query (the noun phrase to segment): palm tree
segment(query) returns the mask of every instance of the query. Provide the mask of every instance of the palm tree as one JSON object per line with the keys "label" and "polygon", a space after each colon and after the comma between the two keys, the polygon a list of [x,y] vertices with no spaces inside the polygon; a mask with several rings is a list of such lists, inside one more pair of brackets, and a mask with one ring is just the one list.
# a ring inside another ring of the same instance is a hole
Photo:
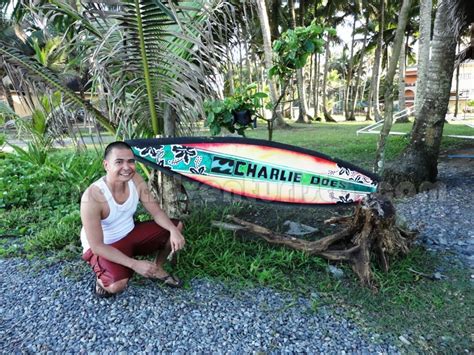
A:
{"label": "palm tree", "polygon": [[[19,38],[17,34],[20,30],[15,31],[14,24],[12,21],[6,18],[3,12],[6,10],[8,3],[3,3],[4,7],[0,7],[0,41],[11,46],[15,46],[24,53],[32,53],[32,48],[25,43]],[[8,82],[8,74],[5,66],[0,63],[0,93],[4,96],[7,101],[9,107],[15,112],[13,97],[8,83],[3,83],[5,79]]]}
{"label": "palm tree", "polygon": [[[371,24],[369,18],[369,13],[367,9],[366,11],[365,18],[364,35],[361,48],[359,52],[356,56],[355,62],[358,63],[356,81],[354,85],[353,95],[350,106],[349,111],[349,116],[348,120],[355,121],[355,110],[357,101],[359,96],[358,95],[361,79],[362,81],[362,76],[365,65],[364,59],[368,49],[366,46],[368,35],[371,28]],[[363,95],[365,86],[365,83],[363,83],[360,98],[363,99]]]}
{"label": "palm tree", "polygon": [[91,93],[96,99],[88,102],[66,87],[55,72],[43,66],[33,58],[23,55],[10,45],[0,45],[0,55],[15,83],[29,84],[28,92],[43,92],[47,89],[61,92],[65,106],[81,106],[104,127],[111,132],[124,138],[189,132],[189,128],[200,116],[204,118],[202,101],[214,95],[213,78],[220,67],[221,59],[225,57],[225,47],[219,44],[219,33],[216,29],[224,18],[231,25],[228,5],[219,3],[215,6],[206,1],[176,6],[171,2],[165,4],[157,0],[124,0],[111,7],[105,5],[88,3],[94,8],[76,10],[67,3],[59,2],[36,7],[31,15],[46,22],[60,14],[67,15],[78,29],[72,40],[78,40],[86,44],[81,49],[84,64],[88,65],[92,78]]}
{"label": "palm tree", "polygon": [[[202,100],[213,93],[210,67],[219,68],[218,59],[225,57],[222,51],[222,46],[216,45],[214,36],[205,27],[212,22],[215,27],[217,15],[222,17],[226,12],[223,7],[213,8],[194,3],[194,7],[188,6],[186,11],[172,5],[166,6],[159,1],[143,0],[137,1],[123,0],[117,8],[107,10],[114,12],[114,16],[105,16],[89,11],[90,18],[86,17],[86,12],[76,12],[74,8],[63,2],[56,2],[55,6],[49,5],[47,15],[54,17],[59,13],[68,14],[81,29],[76,35],[89,45],[83,49],[84,61],[89,64],[93,80],[93,93],[102,97],[100,113],[94,106],[96,117],[103,126],[113,132],[120,126],[122,130],[133,122],[137,128],[149,127],[153,135],[163,133],[163,117],[167,105],[174,107],[179,115],[183,127],[191,122],[202,112]],[[25,70],[30,70],[41,77],[41,70],[27,61],[16,62],[10,50],[3,50],[2,55],[9,62]],[[46,69],[42,78],[51,84],[58,77]],[[58,85],[53,85],[55,90],[59,90],[71,97],[75,96]],[[44,16],[42,9],[38,8],[35,16]],[[76,104],[88,106],[79,100],[73,99]]]}
{"label": "palm tree", "polygon": [[442,0],[439,4],[435,20],[429,65],[424,100],[412,131],[409,144],[399,157],[385,170],[384,178],[390,185],[408,181],[423,190],[423,183],[434,182],[437,176],[437,163],[442,135],[449,99],[453,73],[457,39],[462,32],[470,23],[474,22],[474,14],[470,9],[470,0],[458,0],[452,1]]}
{"label": "palm tree", "polygon": [[[263,38],[264,50],[264,58],[265,68],[268,74],[270,69],[273,65],[273,55],[271,42],[270,27],[268,19],[268,14],[266,5],[265,0],[256,0],[257,4],[258,14],[260,20],[261,30]],[[284,127],[288,126],[283,119],[281,112],[278,107],[278,97],[277,88],[275,83],[272,78],[268,78],[268,82],[270,94],[271,102],[274,107],[275,117],[272,117],[273,125],[277,127]]]}
{"label": "palm tree", "polygon": [[[301,123],[310,123],[310,119],[313,118],[308,115],[307,110],[305,90],[304,83],[304,68],[300,68],[296,70],[296,81],[298,97],[298,104],[299,110],[298,117],[296,122]],[[297,23],[293,0],[289,0],[288,3],[291,19],[291,28],[294,29],[297,27]],[[304,9],[304,3],[302,0],[299,5],[300,5],[300,15],[301,25],[305,26],[304,25]]]}
{"label": "palm tree", "polygon": [[[398,74],[399,78],[398,93],[398,108],[401,112],[406,109],[405,96],[405,90],[406,56],[406,51],[407,43],[404,43],[402,46],[399,58],[399,67]],[[400,122],[403,117],[403,122],[408,122],[408,115],[403,116],[397,121]]]}
{"label": "palm tree", "polygon": [[[343,22],[347,14],[343,11],[345,6],[347,6],[347,2],[341,1],[328,1],[325,6],[318,10],[317,16],[321,18],[323,22],[326,26],[336,28],[339,24]],[[322,97],[323,115],[326,122],[335,122],[327,108],[328,90],[328,79],[331,57],[331,53],[330,49],[332,44],[341,41],[335,36],[327,34],[328,36],[325,47],[325,62],[323,72]]]}
{"label": "palm tree", "polygon": [[392,55],[389,61],[389,65],[385,79],[384,92],[384,101],[385,105],[384,116],[384,122],[377,146],[376,157],[374,168],[375,173],[383,171],[384,166],[386,141],[392,125],[393,117],[393,101],[394,97],[393,82],[395,74],[404,43],[406,26],[408,21],[408,17],[411,5],[411,0],[403,0],[402,6],[400,10],[397,28],[394,42],[392,50]]}
{"label": "palm tree", "polygon": [[353,87],[352,82],[354,74],[355,59],[354,54],[356,42],[355,38],[356,34],[356,26],[360,10],[357,1],[353,8],[353,18],[351,39],[350,48],[349,63],[347,72],[345,93],[344,96],[344,112],[346,120],[355,120],[351,113],[352,102],[354,98],[354,94],[357,90]]}
{"label": "palm tree", "polygon": [[427,71],[429,60],[432,14],[432,0],[420,0],[420,10],[419,33],[419,43],[417,69],[417,83],[415,97],[415,117],[418,117],[420,112],[421,104],[424,100],[424,94],[426,82]]}
{"label": "palm tree", "polygon": [[379,105],[379,94],[381,71],[381,62],[384,43],[383,39],[384,35],[385,27],[385,0],[379,0],[378,24],[377,45],[375,53],[373,68],[372,73],[372,82],[371,86],[372,90],[372,103],[375,121],[379,121],[381,119],[381,115]]}

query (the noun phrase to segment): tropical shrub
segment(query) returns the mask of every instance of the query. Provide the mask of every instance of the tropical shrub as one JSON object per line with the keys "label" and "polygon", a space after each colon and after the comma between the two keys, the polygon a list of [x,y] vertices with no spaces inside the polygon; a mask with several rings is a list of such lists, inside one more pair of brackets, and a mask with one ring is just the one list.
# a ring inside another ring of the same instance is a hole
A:
{"label": "tropical shrub", "polygon": [[263,107],[263,100],[269,96],[266,93],[257,91],[257,83],[252,83],[243,88],[238,88],[233,96],[227,97],[222,100],[205,101],[204,105],[206,116],[206,124],[209,128],[212,135],[218,135],[223,127],[232,133],[236,132],[240,135],[245,136],[244,131],[252,126],[252,120],[242,121],[236,118],[237,113],[246,112],[250,117],[256,114],[258,109]]}

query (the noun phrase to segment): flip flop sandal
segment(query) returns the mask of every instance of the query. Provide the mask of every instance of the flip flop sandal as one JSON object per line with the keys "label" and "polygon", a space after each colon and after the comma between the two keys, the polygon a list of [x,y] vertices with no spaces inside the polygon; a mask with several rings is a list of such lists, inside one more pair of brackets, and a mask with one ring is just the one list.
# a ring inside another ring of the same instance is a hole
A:
{"label": "flip flop sandal", "polygon": [[114,296],[114,294],[109,292],[106,290],[96,281],[94,285],[93,283],[93,291],[94,295],[98,298],[109,298]]}
{"label": "flip flop sandal", "polygon": [[167,275],[167,276],[160,278],[156,278],[157,281],[162,284],[169,287],[176,288],[180,288],[183,286],[183,282],[175,277],[171,275]]}

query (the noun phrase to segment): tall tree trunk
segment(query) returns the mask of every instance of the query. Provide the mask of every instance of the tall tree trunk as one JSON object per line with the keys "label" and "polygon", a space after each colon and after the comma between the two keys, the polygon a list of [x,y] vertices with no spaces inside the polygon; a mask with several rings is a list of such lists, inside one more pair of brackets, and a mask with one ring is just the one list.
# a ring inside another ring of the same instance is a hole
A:
{"label": "tall tree trunk", "polygon": [[429,64],[430,52],[431,24],[432,0],[420,0],[420,23],[419,30],[420,34],[418,51],[417,76],[415,98],[415,118],[418,117],[423,103],[427,78],[427,72]]}
{"label": "tall tree trunk", "polygon": [[242,5],[243,7],[245,27],[245,37],[244,35],[245,41],[244,39],[245,47],[245,59],[247,71],[247,80],[249,84],[253,82],[252,77],[252,72],[250,49],[251,45],[250,42],[251,38],[249,26],[249,18],[247,12],[247,4],[245,1]]}
{"label": "tall tree trunk", "polygon": [[315,64],[314,58],[315,54],[314,56],[313,54],[309,56],[309,61],[308,80],[306,88],[308,91],[308,95],[306,96],[308,108],[311,107],[312,100],[314,97],[313,92],[314,86],[313,82],[314,78],[314,66],[315,68],[314,62]]}
{"label": "tall tree trunk", "polygon": [[402,181],[408,181],[419,187],[424,182],[435,182],[437,175],[437,162],[444,124],[448,106],[453,73],[457,39],[452,21],[449,16],[448,8],[451,4],[444,0],[439,5],[436,15],[433,39],[431,43],[431,56],[427,73],[427,78],[425,96],[419,115],[416,120],[411,135],[410,143],[404,151],[385,171],[384,178],[390,185]]}
{"label": "tall tree trunk", "polygon": [[304,75],[303,68],[299,69],[297,69],[297,80],[298,100],[299,112],[297,122],[302,123],[309,123],[312,118],[307,112],[308,112],[306,104],[306,98],[304,84]]}
{"label": "tall tree trunk", "polygon": [[[296,82],[298,97],[297,99],[299,111],[298,112],[298,117],[296,122],[301,123],[310,123],[307,117],[306,108],[304,97],[304,87],[303,68],[296,70],[296,78],[297,78]],[[297,25],[296,16],[294,6],[294,0],[288,0],[288,7],[291,19],[291,28],[295,29]],[[291,113],[293,119],[293,109]]]}
{"label": "tall tree trunk", "polygon": [[367,100],[367,108],[366,117],[366,121],[371,121],[372,119],[371,115],[372,111],[373,92],[373,78],[371,81],[371,86],[370,84]]}
{"label": "tall tree trunk", "polygon": [[[399,61],[399,80],[398,93],[399,111],[402,111],[406,109],[405,96],[405,74],[406,52],[406,48],[408,44],[408,36],[407,41],[403,44],[401,49]],[[408,113],[398,118],[397,123],[405,123],[409,122],[408,115]]]}
{"label": "tall tree trunk", "polygon": [[[457,62],[456,65],[456,72],[455,81],[456,91],[455,89],[456,95],[454,112],[454,117],[457,117],[458,113],[459,99],[459,84],[460,64],[462,63]],[[459,41],[457,46],[458,48],[457,52],[461,51],[460,50],[460,43]]]}
{"label": "tall tree trunk", "polygon": [[272,41],[279,38],[280,37],[279,28],[280,22],[281,0],[271,0],[271,16],[270,27],[271,41]]}
{"label": "tall tree trunk", "polygon": [[[231,96],[233,95],[235,91],[234,76],[234,72],[232,60],[230,59],[227,62],[227,71],[225,75],[226,77],[226,81],[227,85],[224,85],[224,96]],[[231,58],[231,54],[229,49],[227,49],[227,57]]]}
{"label": "tall tree trunk", "polygon": [[236,30],[236,36],[235,36],[237,41],[239,56],[239,66],[238,64],[239,72],[239,85],[242,87],[244,85],[243,76],[243,64],[244,60],[242,52],[242,45],[241,41],[242,35],[242,30],[241,26],[237,23]]}
{"label": "tall tree trunk", "polygon": [[381,121],[381,115],[379,105],[379,90],[380,86],[381,64],[381,60],[383,49],[383,37],[385,26],[385,0],[380,0],[379,17],[379,30],[376,49],[375,54],[373,70],[372,84],[373,90],[372,94],[374,117],[375,121]]}
{"label": "tall tree trunk", "polygon": [[[320,80],[320,59],[321,57],[319,53],[315,53],[315,63],[314,84],[313,95],[314,113],[314,117],[316,120],[320,120],[319,113],[319,102]],[[317,13],[318,5],[319,4],[316,0],[314,3],[314,11],[315,15]]]}
{"label": "tall tree trunk", "polygon": [[327,87],[327,80],[329,68],[330,54],[330,46],[331,38],[329,35],[326,42],[325,51],[325,60],[323,76],[322,99],[322,106],[323,111],[324,119],[327,122],[336,122],[327,109],[326,103],[327,103],[328,92]]}
{"label": "tall tree trunk", "polygon": [[346,80],[346,89],[344,99],[344,112],[346,120],[351,121],[355,120],[355,118],[352,118],[350,109],[354,101],[354,97],[356,92],[356,88],[353,88],[352,85],[354,61],[355,34],[356,30],[356,24],[358,17],[356,12],[353,20],[354,20],[352,28],[351,43],[349,63],[348,72]]}
{"label": "tall tree trunk", "polygon": [[[297,100],[298,102],[298,106],[299,110],[298,115],[296,122],[301,123],[310,123],[311,117],[307,114],[307,110],[304,85],[304,68],[296,69],[296,76],[297,80],[296,83],[298,96]],[[292,29],[295,29],[297,25],[296,16],[294,6],[294,0],[288,0],[288,5],[291,18]],[[303,4],[300,0],[300,11]]]}
{"label": "tall tree trunk", "polygon": [[409,11],[411,6],[411,0],[403,0],[402,7],[400,11],[393,47],[392,54],[385,79],[384,92],[384,101],[385,105],[383,126],[378,141],[374,170],[377,174],[383,172],[385,156],[385,151],[386,143],[393,121],[393,107],[394,91],[393,82],[397,66],[404,42],[405,34],[405,30],[408,20]]}
{"label": "tall tree trunk", "polygon": [[[272,66],[272,50],[270,32],[270,28],[265,1],[266,0],[257,0],[257,6],[260,22],[264,45],[264,56],[265,68],[268,76],[268,72]],[[277,105],[279,95],[277,91],[276,85],[274,81],[268,77],[267,81],[268,80],[271,102],[273,106]],[[275,114],[276,116],[273,122],[273,127],[280,128],[286,127],[288,126],[283,119],[281,112],[280,107],[275,107]]]}
{"label": "tall tree trunk", "polygon": [[[354,90],[355,94],[350,107],[350,116],[348,120],[355,121],[355,109],[357,102],[358,97],[357,96],[358,90],[362,76],[362,73],[364,66],[365,48],[367,40],[369,29],[369,17],[367,14],[366,19],[366,23],[363,40],[359,61],[359,65],[356,79],[355,88]],[[363,99],[363,89],[360,98]],[[365,82],[364,85],[365,88]]]}
{"label": "tall tree trunk", "polygon": [[314,84],[313,92],[314,114],[315,119],[318,120],[319,118],[319,102],[320,72],[320,55],[318,52],[315,56],[315,66],[314,64],[315,70],[314,75],[313,86]]}

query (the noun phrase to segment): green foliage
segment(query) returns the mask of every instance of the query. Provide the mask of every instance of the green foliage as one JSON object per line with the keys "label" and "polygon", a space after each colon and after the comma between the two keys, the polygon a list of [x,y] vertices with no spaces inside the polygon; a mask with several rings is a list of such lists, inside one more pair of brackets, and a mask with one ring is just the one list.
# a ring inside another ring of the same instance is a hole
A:
{"label": "green foliage", "polygon": [[5,102],[1,101],[0,102],[0,125],[2,125],[7,121],[11,119],[16,119],[19,117],[18,116]]}
{"label": "green foliage", "polygon": [[325,34],[334,35],[335,30],[318,25],[314,19],[308,27],[297,27],[294,29],[290,29],[284,32],[279,39],[274,41],[273,45],[274,59],[274,66],[270,69],[269,73],[271,77],[278,76],[281,81],[286,81],[296,69],[303,68],[309,56],[315,53],[322,53],[324,48],[325,42],[323,38]]}
{"label": "green foliage", "polygon": [[70,206],[69,211],[56,211],[56,213],[49,217],[49,221],[53,222],[37,233],[28,237],[25,242],[24,248],[26,253],[45,253],[63,249],[70,246],[80,247],[80,240],[78,237],[81,226],[80,214],[77,207]]}
{"label": "green foliage", "polygon": [[13,148],[17,155],[20,160],[31,163],[37,166],[41,166],[45,164],[48,156],[48,152],[50,148],[50,143],[53,141],[49,141],[41,140],[48,144],[43,145],[30,142],[27,143],[27,148],[25,149],[19,146],[9,143],[8,144]]}
{"label": "green foliage", "polygon": [[56,37],[46,40],[45,44],[40,44],[38,38],[33,38],[32,42],[36,60],[44,66],[50,68],[54,68],[60,64],[64,64],[67,59],[66,48],[62,46],[62,37]]}
{"label": "green foliage", "polygon": [[93,152],[87,152],[89,153],[75,154],[69,154],[59,161],[50,163],[51,169],[57,172],[62,180],[67,181],[71,187],[71,192],[75,196],[81,193],[93,182],[99,179],[103,174],[103,166],[102,157]]}
{"label": "green foliage", "polygon": [[4,191],[0,198],[0,208],[10,209],[15,208],[34,208],[42,209],[45,213],[74,203],[78,203],[81,193],[87,186],[98,178],[102,172],[101,163],[101,158],[94,153],[75,154],[60,152],[55,152],[47,162],[40,166],[26,159],[19,159],[13,154],[8,154],[2,162],[0,170],[0,191]]}
{"label": "green foliage", "polygon": [[[225,47],[213,44],[229,39],[227,31],[234,31],[234,26],[228,19],[232,17],[231,7],[203,0],[187,2],[170,3],[158,0],[123,0],[114,9],[114,16],[103,16],[99,13],[88,13],[86,4],[79,2],[73,3],[57,0],[37,2],[28,8],[28,14],[20,24],[27,43],[32,44],[26,56],[17,44],[0,42],[0,60],[16,78],[12,78],[13,83],[25,82],[29,88],[28,92],[38,97],[46,88],[63,93],[64,104],[82,108],[112,134],[130,137],[144,128],[152,130],[153,136],[163,132],[165,118],[175,121],[178,134],[190,133],[198,116],[204,116],[203,101],[215,91],[215,82],[208,76],[209,68],[219,69],[225,62]],[[89,102],[68,88],[62,79],[65,73],[69,76],[84,78],[90,75],[90,93],[101,100]],[[133,124],[131,131],[116,131],[120,123],[123,129]],[[29,54],[34,51],[35,57]]]}
{"label": "green foliage", "polygon": [[252,116],[256,113],[258,109],[263,107],[263,102],[261,101],[269,96],[266,93],[257,91],[257,84],[253,83],[243,88],[238,88],[233,96],[227,97],[223,100],[205,101],[204,106],[207,119],[206,120],[206,124],[210,129],[212,135],[217,135],[221,132],[221,128],[225,128],[232,133],[237,132],[238,134],[243,136],[245,130],[251,127],[251,123],[244,125],[234,120],[234,113],[242,111],[248,111]]}
{"label": "green foliage", "polygon": [[20,159],[38,166],[41,166],[45,164],[50,150],[51,150],[54,138],[48,131],[48,115],[61,104],[61,96],[60,92],[55,92],[50,96],[44,95],[38,98],[39,103],[37,107],[33,109],[31,119],[23,118],[17,118],[16,124],[20,131],[21,132],[26,132],[30,139],[27,144],[27,150],[21,147],[13,144],[9,144],[17,154]]}
{"label": "green foliage", "polygon": [[0,197],[0,236],[8,236],[8,238],[0,238],[0,256],[16,256],[21,255],[36,256],[59,251],[74,255],[78,255],[80,223],[79,204],[81,194],[86,187],[99,178],[103,172],[101,164],[103,159],[94,152],[77,153],[68,151],[58,151],[50,154],[46,163],[40,167],[28,161],[19,160],[15,154],[7,154],[2,161],[0,168],[0,189],[3,193]]}
{"label": "green foliage", "polygon": [[[406,257],[392,261],[389,273],[384,273],[379,270],[374,270],[375,278],[380,288],[379,292],[375,294],[366,289],[349,284],[341,290],[342,300],[346,306],[355,307],[359,310],[358,319],[362,318],[377,331],[385,333],[388,331],[393,334],[406,336],[412,344],[407,350],[425,353],[437,352],[444,353],[461,353],[470,346],[465,334],[469,334],[470,326],[469,314],[465,310],[474,307],[474,299],[469,279],[469,272],[458,265],[453,267],[453,260],[448,260],[444,257],[427,252],[422,247],[416,247]],[[414,270],[430,275],[440,268],[446,279],[438,281],[433,281],[419,276],[410,270]]]}
{"label": "green foliage", "polygon": [[28,80],[42,82],[55,91],[61,92],[64,104],[74,104],[84,108],[94,116],[101,124],[104,127],[111,132],[115,132],[114,126],[95,108],[87,101],[83,99],[63,84],[57,75],[57,74],[45,67],[35,60],[27,56],[20,52],[15,48],[2,44],[0,47],[0,55],[5,62],[9,65],[21,68],[28,73]]}

